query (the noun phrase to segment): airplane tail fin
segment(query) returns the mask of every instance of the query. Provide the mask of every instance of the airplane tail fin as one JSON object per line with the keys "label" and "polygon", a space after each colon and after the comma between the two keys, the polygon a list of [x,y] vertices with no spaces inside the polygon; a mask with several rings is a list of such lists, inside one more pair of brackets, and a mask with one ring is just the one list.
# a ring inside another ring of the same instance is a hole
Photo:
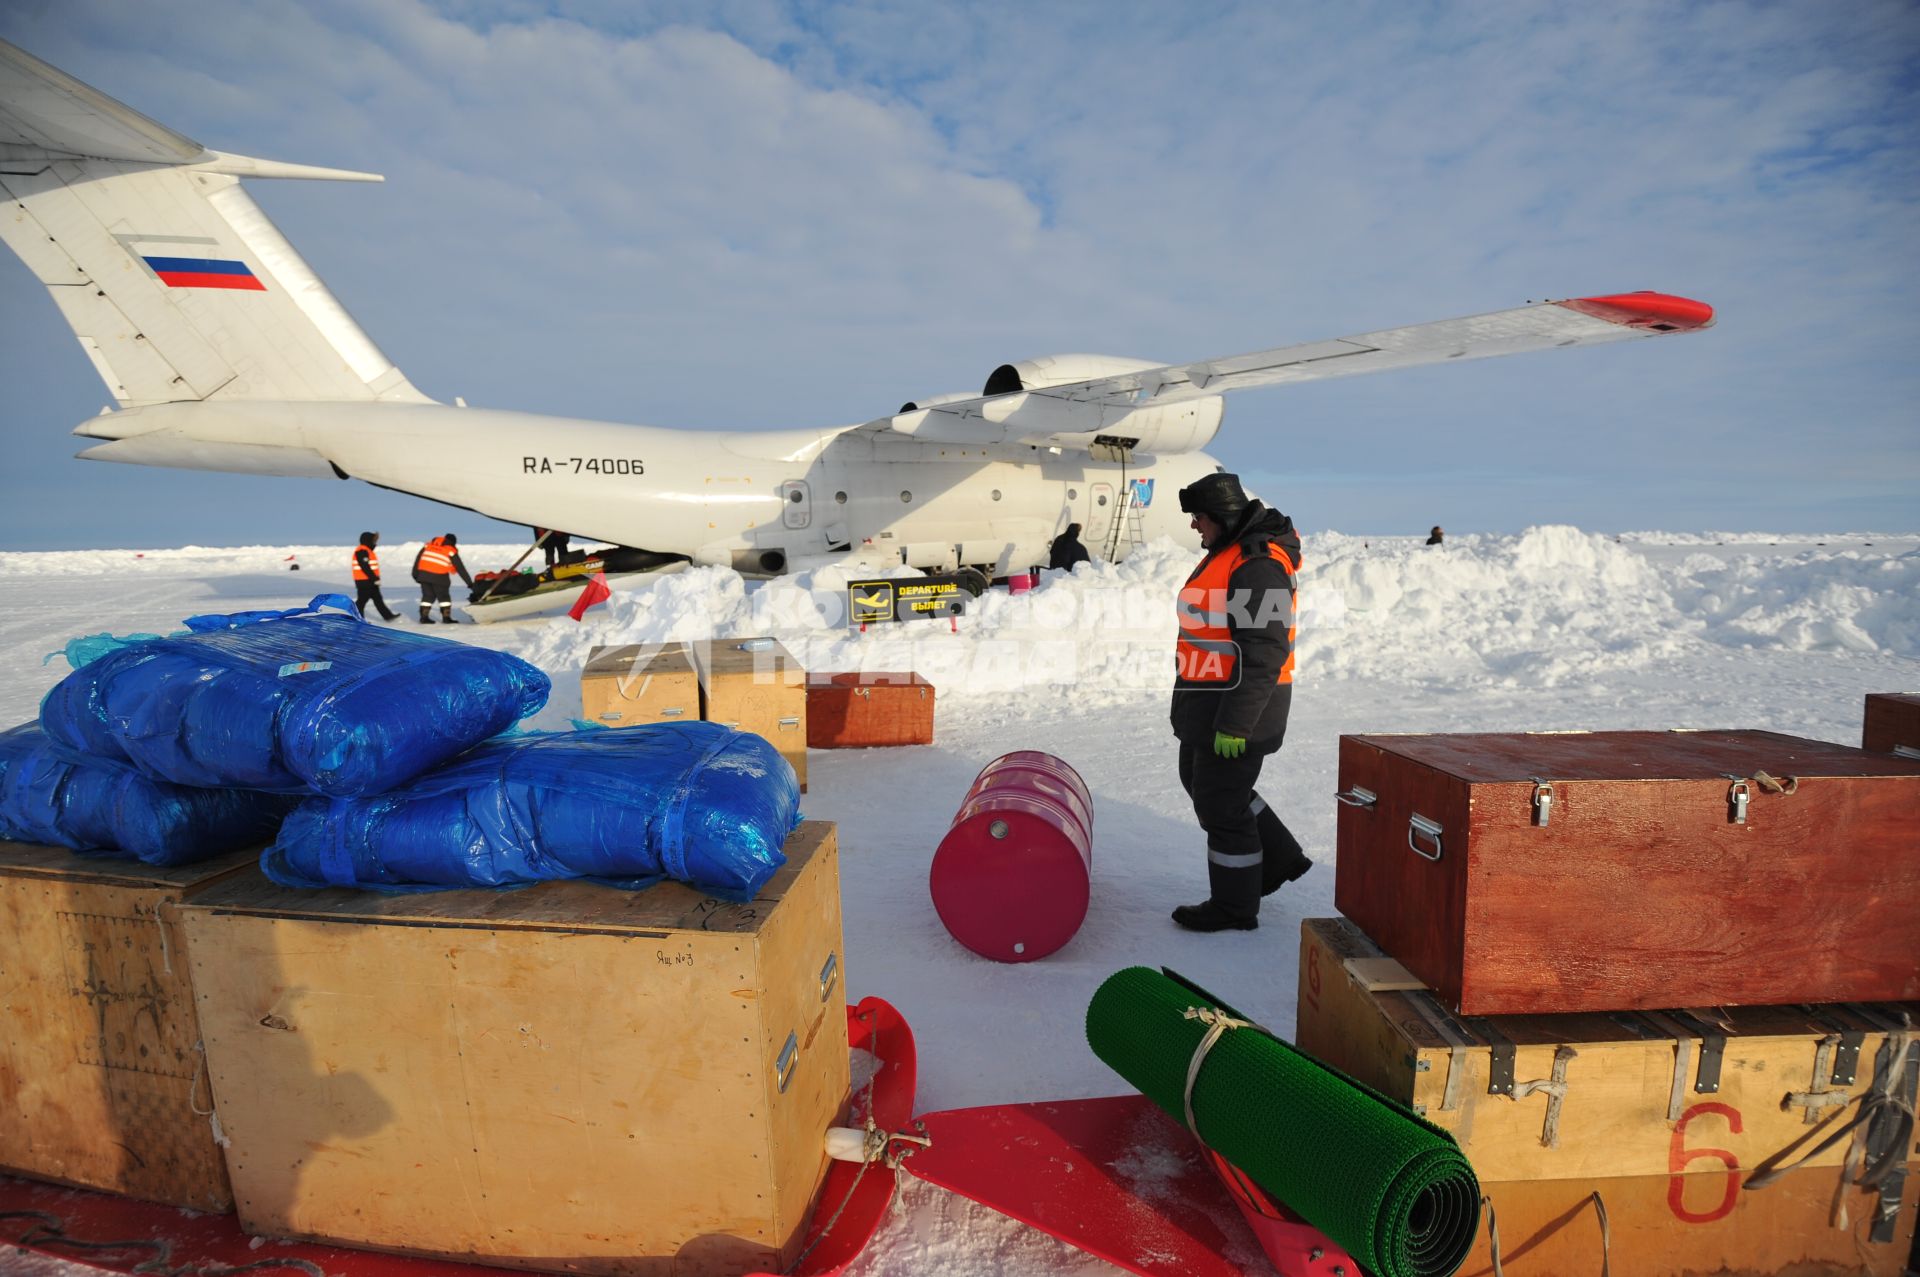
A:
{"label": "airplane tail fin", "polygon": [[0,39],[0,194],[0,236],[45,285],[121,407],[185,401],[355,401],[430,402],[378,348],[241,187],[241,176],[379,181],[377,176],[213,153]]}

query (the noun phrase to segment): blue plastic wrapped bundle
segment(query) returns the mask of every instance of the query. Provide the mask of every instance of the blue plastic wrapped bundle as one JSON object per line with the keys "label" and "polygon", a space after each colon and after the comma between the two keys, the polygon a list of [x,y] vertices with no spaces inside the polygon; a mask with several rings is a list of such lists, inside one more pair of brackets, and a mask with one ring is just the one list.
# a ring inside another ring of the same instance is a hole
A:
{"label": "blue plastic wrapped bundle", "polygon": [[274,881],[294,887],[352,886],[399,890],[518,885],[553,879],[586,878],[636,889],[668,876],[730,901],[750,900],[785,861],[782,845],[799,820],[799,789],[794,770],[765,739],[712,723],[694,722],[499,738],[393,792],[359,799],[308,799],[290,815],[261,866]]}
{"label": "blue plastic wrapped bundle", "polygon": [[[289,612],[193,617],[187,623],[193,633],[130,643],[90,660],[53,688],[41,705],[41,725],[53,741],[78,755],[123,759],[149,777],[185,785],[348,796],[381,792],[446,761],[543,707],[551,687],[546,675],[520,659],[481,647],[367,625],[343,597],[330,594]],[[314,614],[321,606],[341,607],[347,615]]]}
{"label": "blue plastic wrapped bundle", "polygon": [[72,761],[59,752],[35,723],[0,732],[0,839],[64,846],[77,851],[119,852],[156,866],[186,864],[268,840],[295,801],[295,797],[229,789],[198,789],[149,780],[124,763],[110,760]]}

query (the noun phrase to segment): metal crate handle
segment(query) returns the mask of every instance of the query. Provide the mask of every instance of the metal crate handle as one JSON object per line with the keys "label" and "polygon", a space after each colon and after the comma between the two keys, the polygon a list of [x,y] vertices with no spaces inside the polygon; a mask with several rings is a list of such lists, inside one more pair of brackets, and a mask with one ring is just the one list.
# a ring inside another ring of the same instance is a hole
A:
{"label": "metal crate handle", "polygon": [[[1443,855],[1443,828],[1439,823],[1414,812],[1409,819],[1408,844],[1410,849],[1425,859],[1438,862]],[[1432,848],[1430,852],[1419,845],[1422,838],[1430,840]]]}
{"label": "metal crate handle", "polygon": [[791,1031],[775,1064],[779,1092],[784,1093],[788,1087],[796,1067],[799,1053],[799,1045],[796,1032]]}
{"label": "metal crate handle", "polygon": [[838,977],[837,954],[830,952],[819,974],[819,983],[820,999],[825,1002],[836,986]]}
{"label": "metal crate handle", "polygon": [[1378,797],[1374,792],[1360,786],[1356,785],[1347,790],[1336,793],[1336,799],[1341,804],[1372,811],[1378,801]]}

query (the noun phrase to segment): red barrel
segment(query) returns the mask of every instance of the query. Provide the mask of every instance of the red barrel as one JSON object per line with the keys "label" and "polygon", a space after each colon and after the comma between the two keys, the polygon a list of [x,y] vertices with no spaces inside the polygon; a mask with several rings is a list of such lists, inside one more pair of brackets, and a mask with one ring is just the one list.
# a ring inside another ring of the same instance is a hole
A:
{"label": "red barrel", "polygon": [[1018,751],[995,760],[979,774],[933,857],[929,888],[941,920],[953,937],[978,954],[1003,962],[1030,962],[1055,952],[1074,936],[1086,916],[1090,894],[1092,807],[1089,791],[1077,773],[1062,760],[1038,751]]}

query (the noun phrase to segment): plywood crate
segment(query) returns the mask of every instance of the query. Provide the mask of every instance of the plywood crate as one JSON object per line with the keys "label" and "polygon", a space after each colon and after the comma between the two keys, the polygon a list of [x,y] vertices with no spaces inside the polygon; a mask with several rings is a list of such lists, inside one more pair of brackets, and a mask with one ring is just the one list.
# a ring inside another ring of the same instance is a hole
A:
{"label": "plywood crate", "polygon": [[785,1269],[796,1257],[825,1169],[822,1132],[835,1121],[849,1091],[836,833],[830,822],[805,822],[786,843],[787,864],[751,904],[726,904],[674,883],[632,893],[575,881],[501,892],[465,890],[409,895],[283,889],[254,874],[197,898],[183,912],[208,1050],[241,1223],[254,1233],[564,1272],[690,1277]]}
{"label": "plywood crate", "polygon": [[582,674],[582,715],[585,720],[620,727],[663,722],[696,721],[701,717],[698,679],[684,644],[658,645],[595,646]]}
{"label": "plywood crate", "polygon": [[[1805,1139],[1819,1122],[1844,1122],[1858,1110],[1856,1098],[1879,1089],[1910,1103],[1920,1085],[1920,1055],[1910,1050],[1902,1077],[1886,1077],[1892,1054],[1900,1049],[1902,1015],[1920,1018],[1920,1003],[1730,1008],[1718,1013],[1674,1011],[1460,1018],[1447,1013],[1440,1001],[1345,918],[1303,921],[1296,1043],[1302,1050],[1401,1102],[1453,1134],[1483,1180],[1577,1179],[1757,1168],[1791,1149],[1790,1161],[1821,1141]],[[1838,1167],[1848,1152],[1844,1139],[1810,1164]],[[1722,1150],[1725,1160],[1688,1155],[1700,1145]],[[1905,1161],[1918,1155],[1909,1139]]]}
{"label": "plywood crate", "polygon": [[1920,693],[1866,694],[1863,719],[1862,747],[1869,751],[1898,753],[1905,757],[1920,758]]}
{"label": "plywood crate", "polygon": [[81,855],[54,847],[0,841],[0,1144],[0,1170],[203,1211],[224,1212],[233,1202],[225,1167],[210,1121],[212,1095],[201,1056],[189,966],[175,906],[253,863],[258,852],[241,851],[187,866],[155,867],[130,859]]}
{"label": "plywood crate", "polygon": [[809,748],[851,748],[932,744],[934,732],[935,689],[927,680],[911,672],[812,673],[808,675],[806,728]]}
{"label": "plywood crate", "polygon": [[[1497,1222],[1504,1277],[1568,1277],[1602,1273],[1603,1235],[1595,1193],[1605,1210],[1607,1271],[1626,1277],[1895,1277],[1905,1273],[1920,1196],[1920,1175],[1908,1175],[1894,1197],[1895,1208],[1881,1218],[1879,1195],[1845,1182],[1840,1167],[1809,1167],[1789,1171],[1766,1188],[1744,1189],[1745,1170],[1732,1170],[1708,1152],[1708,1171],[1701,1174],[1482,1182]],[[1492,1277],[1492,1238],[1485,1222],[1459,1277]]]}
{"label": "plywood crate", "polygon": [[734,640],[695,643],[692,650],[700,681],[702,718],[763,736],[776,747],[794,768],[803,793],[807,788],[807,719],[806,673],[787,649],[774,639]]}
{"label": "plywood crate", "polygon": [[1607,732],[1342,736],[1335,906],[1463,1015],[1920,999],[1920,868],[1914,818],[1920,807],[1920,761],[1763,731]]}

